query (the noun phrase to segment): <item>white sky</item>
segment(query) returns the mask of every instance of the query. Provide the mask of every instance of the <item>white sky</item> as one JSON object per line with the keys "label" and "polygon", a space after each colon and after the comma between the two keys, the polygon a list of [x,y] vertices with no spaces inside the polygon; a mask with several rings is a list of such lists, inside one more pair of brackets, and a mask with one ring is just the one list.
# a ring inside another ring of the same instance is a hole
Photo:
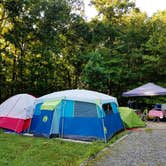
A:
{"label": "white sky", "polygon": [[[158,10],[166,10],[166,0],[136,0],[136,6],[140,8],[142,10],[140,11],[145,11],[147,12],[148,16],[150,16]],[[84,0],[85,4],[85,12],[88,19],[88,20],[95,16],[96,14],[97,16],[97,11],[92,7],[88,5],[90,1],[91,0]]]}
{"label": "white sky", "polygon": [[89,5],[90,1],[91,0],[84,0],[85,6],[85,13],[88,20],[92,18],[97,15],[97,12],[94,7]]}

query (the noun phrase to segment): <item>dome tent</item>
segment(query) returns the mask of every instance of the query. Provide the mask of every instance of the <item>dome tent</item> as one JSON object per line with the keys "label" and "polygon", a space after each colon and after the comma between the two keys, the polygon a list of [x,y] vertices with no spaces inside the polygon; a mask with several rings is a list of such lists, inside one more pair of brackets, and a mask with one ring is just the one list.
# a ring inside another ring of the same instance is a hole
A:
{"label": "dome tent", "polygon": [[26,94],[19,94],[14,96],[13,96],[8,99],[0,105],[0,127],[5,129],[9,129],[18,133],[28,129],[30,125],[31,119],[33,115],[33,109],[35,102],[36,98],[30,95]]}
{"label": "dome tent", "polygon": [[144,127],[146,126],[145,122],[141,120],[139,116],[135,113],[133,109],[126,107],[119,107],[119,111],[123,122],[124,123],[126,128],[131,128]]}
{"label": "dome tent", "polygon": [[53,93],[41,97],[37,99],[37,103],[32,120],[30,131],[32,133],[35,135],[42,135],[48,137],[54,135],[58,135],[63,138],[82,139],[101,139],[105,140],[110,138],[114,134],[124,128],[123,124],[120,117],[118,110],[117,102],[116,98],[100,93],[92,91],[86,90],[67,90]]}

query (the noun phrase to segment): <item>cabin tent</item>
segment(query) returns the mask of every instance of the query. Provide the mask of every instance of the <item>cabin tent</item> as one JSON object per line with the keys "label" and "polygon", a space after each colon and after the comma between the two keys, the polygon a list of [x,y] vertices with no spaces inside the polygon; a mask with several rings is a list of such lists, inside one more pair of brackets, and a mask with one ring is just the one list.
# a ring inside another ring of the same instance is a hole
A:
{"label": "cabin tent", "polygon": [[132,128],[141,127],[145,127],[146,123],[145,125],[145,122],[142,121],[134,111],[133,109],[126,107],[119,107],[119,109],[120,115],[124,124],[126,128]]}
{"label": "cabin tent", "polygon": [[30,95],[26,94],[19,94],[14,96],[13,96],[8,99],[0,105],[0,128],[8,129],[14,131],[18,133],[20,133],[25,130],[26,130],[30,127],[30,123],[33,115],[33,109],[35,102],[36,98]]}
{"label": "cabin tent", "polygon": [[40,135],[48,137],[57,136],[64,138],[87,140],[96,139],[107,140],[117,132],[123,129],[124,127],[118,111],[118,104],[116,98],[100,93],[92,91],[86,90],[65,90],[67,91],[62,91],[49,94],[44,96],[37,99],[37,103],[34,112],[30,129],[30,132],[36,135]]}

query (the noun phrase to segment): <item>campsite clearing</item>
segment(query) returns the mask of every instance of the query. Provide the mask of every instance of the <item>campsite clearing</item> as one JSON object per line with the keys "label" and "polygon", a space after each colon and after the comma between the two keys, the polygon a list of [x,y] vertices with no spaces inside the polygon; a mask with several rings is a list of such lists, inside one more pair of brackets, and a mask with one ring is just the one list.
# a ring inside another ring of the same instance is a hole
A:
{"label": "campsite clearing", "polygon": [[102,149],[115,141],[119,138],[126,134],[126,131],[118,134],[114,137],[106,144],[102,142],[94,142],[91,144],[87,144],[70,142],[54,139],[50,139],[38,137],[38,138],[34,137],[30,137],[12,134],[8,134],[4,133],[0,129],[0,165],[25,166],[37,166],[35,165],[46,166],[48,165],[53,166],[67,166],[65,165],[75,166],[80,164],[87,159],[94,156]]}

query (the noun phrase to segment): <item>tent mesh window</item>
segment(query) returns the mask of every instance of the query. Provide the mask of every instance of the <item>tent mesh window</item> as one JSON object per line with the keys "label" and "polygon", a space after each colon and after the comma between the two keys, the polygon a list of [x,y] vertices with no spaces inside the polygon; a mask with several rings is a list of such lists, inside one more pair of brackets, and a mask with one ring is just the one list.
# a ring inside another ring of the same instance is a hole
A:
{"label": "tent mesh window", "polygon": [[113,110],[111,104],[109,103],[105,104],[103,104],[102,107],[106,115],[113,114]]}
{"label": "tent mesh window", "polygon": [[97,117],[97,109],[96,105],[92,103],[88,103],[84,102],[75,101],[74,108],[74,116],[77,117]]}

